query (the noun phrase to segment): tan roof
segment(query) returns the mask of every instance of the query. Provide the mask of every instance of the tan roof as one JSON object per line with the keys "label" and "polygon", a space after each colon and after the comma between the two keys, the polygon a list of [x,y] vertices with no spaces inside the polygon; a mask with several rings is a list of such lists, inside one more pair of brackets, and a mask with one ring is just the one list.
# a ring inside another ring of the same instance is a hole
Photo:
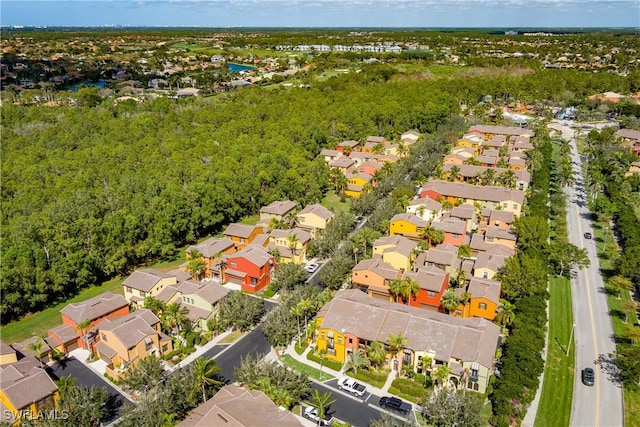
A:
{"label": "tan roof", "polygon": [[306,231],[302,229],[298,228],[288,229],[284,230],[280,229],[275,229],[271,231],[270,236],[275,239],[289,238],[287,237],[291,235],[296,236],[297,240],[300,244],[304,244],[311,240],[311,235]]}
{"label": "tan roof", "polygon": [[354,161],[348,157],[344,156],[342,156],[335,160],[328,165],[331,167],[344,168],[348,168],[352,166],[354,163]]}
{"label": "tan roof", "polygon": [[481,163],[492,165],[497,163],[498,159],[498,157],[497,156],[485,155],[480,155],[475,157],[475,159]]}
{"label": "tan roof", "polygon": [[397,235],[392,236],[384,236],[377,239],[373,244],[374,248],[381,246],[389,246],[389,248],[385,249],[384,252],[397,252],[405,256],[409,256],[417,246],[417,243],[403,236]]}
{"label": "tan roof", "polygon": [[490,224],[497,225],[495,221],[500,221],[501,223],[510,224],[514,222],[514,216],[513,212],[501,210],[487,209],[483,209],[480,215],[484,218],[488,218]]}
{"label": "tan roof", "polygon": [[498,304],[501,292],[501,283],[493,280],[474,277],[472,277],[469,282],[468,291],[471,294],[472,298],[485,298],[490,301]]}
{"label": "tan roof", "polygon": [[429,291],[440,292],[447,283],[447,273],[439,268],[433,267],[425,267],[417,269],[417,272],[404,271],[403,277],[410,277],[418,283],[421,289],[424,289]]}
{"label": "tan roof", "polygon": [[15,350],[8,344],[1,340],[0,341],[0,355],[6,355],[15,353]]}
{"label": "tan roof", "polygon": [[178,292],[177,287],[177,285],[172,285],[166,287],[158,293],[155,297],[157,299],[165,303],[168,303],[174,295]]}
{"label": "tan roof", "polygon": [[394,215],[390,220],[390,224],[391,223],[403,220],[415,225],[419,228],[423,228],[427,225],[427,221],[426,221],[419,217],[413,214],[409,213],[402,213]]}
{"label": "tan roof", "polygon": [[353,140],[346,140],[348,141],[344,141],[337,144],[337,147],[344,147],[353,148],[360,144],[358,143],[360,142]]}
{"label": "tan roof", "polygon": [[323,149],[322,151],[321,149],[320,155],[325,156],[332,157],[341,156],[342,154],[340,151],[336,150],[327,149]]}
{"label": "tan roof", "polygon": [[67,343],[74,340],[77,340],[79,337],[78,331],[74,328],[67,324],[63,324],[49,330],[49,333],[51,333],[61,341],[58,345]]}
{"label": "tan roof", "polygon": [[455,265],[454,264],[457,258],[457,253],[453,253],[446,251],[439,250],[435,248],[432,248],[425,252],[425,264],[433,264],[447,266]]}
{"label": "tan roof", "polygon": [[503,267],[508,257],[504,256],[489,254],[485,252],[480,252],[477,256],[474,269],[486,268],[492,271],[497,272]]}
{"label": "tan roof", "polygon": [[488,125],[475,125],[470,127],[469,132],[473,131],[477,131],[482,133],[506,135],[527,136],[534,136],[535,134],[532,130],[515,127],[496,126]]}
{"label": "tan roof", "polygon": [[173,277],[161,272],[155,270],[149,269],[144,269],[142,270],[136,270],[123,282],[123,286],[127,286],[137,290],[148,292],[162,279],[169,277]]}
{"label": "tan roof", "polygon": [[261,267],[265,265],[270,261],[273,260],[273,257],[264,247],[256,245],[249,245],[244,248],[236,253],[232,254],[228,256],[228,260],[231,260],[235,258],[243,257],[255,265]]}
{"label": "tan roof", "polygon": [[616,131],[616,135],[622,138],[628,139],[639,140],[640,140],[640,130],[624,129],[620,129]]}
{"label": "tan roof", "polygon": [[210,427],[215,426],[238,427],[260,427],[264,426],[293,427],[302,427],[303,425],[293,413],[281,409],[262,392],[257,390],[249,390],[237,385],[227,385],[220,389],[216,395],[193,410],[185,420],[178,425],[178,427]]}
{"label": "tan roof", "polygon": [[230,223],[227,227],[223,233],[224,236],[233,236],[243,238],[249,238],[252,232],[255,230],[256,226],[249,225],[245,224],[235,223]]}
{"label": "tan roof", "polygon": [[225,237],[221,238],[212,237],[198,244],[189,246],[186,252],[188,253],[195,249],[206,258],[210,258],[214,257],[218,253],[223,252],[234,246],[234,242],[230,239]]}
{"label": "tan roof", "polygon": [[434,191],[439,194],[459,198],[497,202],[513,201],[517,203],[522,204],[524,200],[524,192],[522,191],[495,186],[485,186],[439,180],[433,180],[428,182],[422,187],[422,191]]}
{"label": "tan roof", "polygon": [[399,270],[397,270],[390,265],[386,263],[382,260],[378,258],[373,258],[360,261],[353,269],[352,271],[362,271],[366,270],[371,271],[377,274],[386,279],[392,280],[398,278]]}
{"label": "tan roof", "polygon": [[484,319],[461,319],[437,312],[376,299],[356,289],[338,291],[335,297],[321,309],[317,317],[324,317],[320,327],[351,334],[369,341],[388,342],[389,335],[402,333],[407,339],[406,347],[415,351],[435,351],[435,360],[447,362],[452,358],[460,359],[464,362],[477,362],[486,367],[492,367],[498,341],[499,327]]}
{"label": "tan roof", "polygon": [[181,295],[196,295],[200,297],[209,304],[215,304],[231,292],[230,289],[216,283],[204,283],[192,280],[189,280],[182,282],[178,285],[177,290]]}
{"label": "tan roof", "polygon": [[86,320],[95,320],[121,308],[128,306],[128,303],[122,295],[117,295],[111,292],[106,292],[95,297],[80,303],[71,303],[61,310],[61,313],[78,324]]}
{"label": "tan roof", "polygon": [[95,346],[96,350],[102,355],[106,356],[110,359],[117,355],[117,351],[108,346],[106,342],[102,341],[99,341]]}
{"label": "tan roof", "polygon": [[442,204],[435,200],[431,199],[427,197],[428,198],[419,198],[412,200],[409,204],[409,206],[414,206],[425,205],[426,210],[435,211],[440,211],[442,208]]}
{"label": "tan roof", "polygon": [[308,205],[298,213],[298,216],[306,214],[313,214],[317,216],[326,220],[333,216],[333,212],[327,208],[319,204],[311,204],[313,205]]}
{"label": "tan roof", "polygon": [[458,234],[461,235],[465,233],[466,229],[466,222],[460,219],[456,218],[446,218],[439,220],[434,220],[431,224],[434,229],[441,230],[446,233]]}
{"label": "tan roof", "polygon": [[296,208],[296,203],[292,201],[287,200],[285,201],[275,201],[268,205],[261,208],[259,213],[264,213],[276,215],[284,215]]}
{"label": "tan roof", "polygon": [[57,387],[45,370],[41,369],[30,361],[19,362],[0,367],[0,388],[5,394],[7,398],[16,409],[25,409],[31,404],[39,401],[49,396],[57,391]]}
{"label": "tan roof", "polygon": [[122,343],[126,348],[130,348],[142,341],[145,337],[157,334],[156,330],[151,326],[158,323],[159,319],[149,310],[145,309],[140,309],[125,316],[114,319],[106,319],[100,325],[100,330],[111,331]]}
{"label": "tan roof", "polygon": [[459,218],[467,220],[475,218],[475,207],[471,205],[467,204],[456,206],[451,210],[450,215],[453,217]]}
{"label": "tan roof", "polygon": [[212,310],[205,309],[191,304],[186,303],[180,296],[176,301],[178,303],[183,307],[188,309],[187,317],[190,322],[194,323],[201,319],[206,319],[212,314]]}
{"label": "tan roof", "polygon": [[[448,173],[454,165],[460,169],[458,174],[465,178],[473,178],[481,174],[486,170],[490,168],[494,170],[497,178],[498,177],[510,169],[504,168],[497,168],[485,166],[475,165],[468,165],[464,164],[460,165],[449,164],[445,164],[442,166],[443,172]],[[529,172],[525,170],[519,170],[517,171],[513,171],[515,174],[516,180],[526,182],[530,182],[531,176]]]}
{"label": "tan roof", "polygon": [[497,238],[507,240],[516,241],[517,237],[515,233],[508,228],[500,227],[492,225],[489,225],[484,235],[488,238]]}
{"label": "tan roof", "polygon": [[371,142],[375,144],[379,143],[383,144],[386,142],[386,138],[382,136],[368,136],[366,140],[366,142]]}

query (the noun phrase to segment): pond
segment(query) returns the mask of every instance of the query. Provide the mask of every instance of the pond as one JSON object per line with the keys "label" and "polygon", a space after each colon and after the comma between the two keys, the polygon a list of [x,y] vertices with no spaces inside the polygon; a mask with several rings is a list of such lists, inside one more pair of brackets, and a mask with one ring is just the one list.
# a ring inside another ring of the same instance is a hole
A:
{"label": "pond", "polygon": [[96,86],[100,88],[105,88],[107,83],[107,82],[103,80],[98,80],[100,81],[86,81],[81,83],[73,86],[69,89],[73,92],[77,92],[78,89],[83,87],[87,87]]}

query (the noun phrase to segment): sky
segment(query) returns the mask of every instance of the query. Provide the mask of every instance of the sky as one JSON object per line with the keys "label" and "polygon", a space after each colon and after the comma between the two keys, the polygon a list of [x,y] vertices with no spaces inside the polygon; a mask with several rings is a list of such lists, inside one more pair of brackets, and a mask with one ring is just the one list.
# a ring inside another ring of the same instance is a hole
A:
{"label": "sky", "polygon": [[580,28],[627,27],[640,28],[640,0],[101,0],[0,0],[0,24],[30,26],[130,26],[209,27],[399,27],[442,28],[446,27],[501,28]]}

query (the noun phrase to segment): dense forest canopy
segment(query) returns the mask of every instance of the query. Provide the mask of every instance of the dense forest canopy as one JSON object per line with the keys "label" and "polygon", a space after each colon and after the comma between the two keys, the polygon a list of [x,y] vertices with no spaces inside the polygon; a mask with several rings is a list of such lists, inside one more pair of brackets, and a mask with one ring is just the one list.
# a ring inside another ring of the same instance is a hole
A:
{"label": "dense forest canopy", "polygon": [[453,77],[419,79],[405,78],[387,66],[372,66],[355,73],[319,82],[309,89],[246,90],[221,94],[216,97],[174,101],[163,98],[138,104],[132,101],[115,104],[110,100],[80,103],[75,107],[33,107],[2,104],[2,198],[1,311],[3,323],[67,297],[102,279],[126,272],[138,264],[174,254],[177,247],[206,234],[220,231],[223,226],[275,200],[288,198],[304,204],[319,201],[328,184],[328,170],[323,161],[316,158],[321,149],[347,139],[362,139],[372,134],[394,138],[410,128],[428,133],[458,111],[461,102],[474,106],[488,93],[496,99],[569,100],[597,92],[625,87],[626,79],[610,74],[588,74],[571,71],[549,73],[540,69],[510,75],[505,71]]}

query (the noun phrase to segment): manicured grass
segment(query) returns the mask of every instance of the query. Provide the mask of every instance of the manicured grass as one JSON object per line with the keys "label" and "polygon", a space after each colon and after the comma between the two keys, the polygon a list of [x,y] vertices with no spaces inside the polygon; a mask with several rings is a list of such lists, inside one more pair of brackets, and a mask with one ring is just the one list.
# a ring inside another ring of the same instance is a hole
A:
{"label": "manicured grass", "polygon": [[331,375],[325,372],[305,364],[296,360],[292,356],[285,354],[280,358],[285,365],[295,370],[306,374],[310,377],[315,379],[319,381],[325,381],[330,380],[336,378]]}
{"label": "manicured grass", "polygon": [[420,384],[413,380],[402,378],[397,378],[392,383],[389,389],[389,393],[415,403],[420,403],[420,400],[428,394],[429,389],[424,388],[422,384]]}
{"label": "manicured grass", "polygon": [[351,206],[351,202],[349,198],[345,198],[345,202],[341,202],[339,196],[337,196],[333,190],[327,192],[324,198],[322,199],[321,204],[335,213],[348,212]]}
{"label": "manicured grass", "polygon": [[244,217],[244,218],[239,221],[241,224],[254,225],[260,220],[260,217],[257,213],[256,215],[252,215]]}
{"label": "manicured grass", "polygon": [[298,355],[302,355],[308,346],[308,342],[304,342],[302,346],[299,346],[297,342],[296,345],[294,347],[295,350]]}
{"label": "manicured grass", "polygon": [[276,293],[276,290],[269,285],[265,290],[263,293],[263,297],[265,298],[269,298],[273,297]]}
{"label": "manicured grass", "polygon": [[[569,343],[573,322],[570,280],[563,278],[551,278],[550,282],[549,319],[549,339],[542,392],[534,425],[546,426],[544,425],[565,426],[569,425],[571,411],[575,363],[574,359],[575,343]],[[566,355],[568,343],[570,347],[569,356]]]}
{"label": "manicured grass", "polygon": [[219,341],[220,344],[227,344],[232,343],[239,339],[244,333],[238,330],[234,330],[229,334]]}
{"label": "manicured grass", "polygon": [[[335,371],[340,371],[343,365],[339,362],[334,361],[329,359],[325,356],[324,360],[322,362],[322,365],[327,367]],[[320,364],[321,362],[321,361],[320,357],[314,354],[312,350],[307,353],[307,359],[315,362]]]}
{"label": "manicured grass", "polygon": [[632,390],[625,386],[624,391],[625,417],[625,426],[630,427],[640,427],[640,389]]}
{"label": "manicured grass", "polygon": [[46,336],[48,330],[61,324],[60,310],[70,303],[83,301],[108,291],[120,294],[124,293],[120,285],[125,278],[120,277],[106,282],[98,286],[94,286],[83,290],[76,296],[66,301],[34,314],[13,322],[5,326],[0,329],[0,335],[3,341],[10,343],[20,342],[33,336]]}
{"label": "manicured grass", "polygon": [[385,370],[380,371],[372,369],[370,370],[363,369],[359,369],[356,376],[352,371],[347,372],[347,375],[355,378],[360,381],[371,385],[378,388],[382,388],[386,382],[389,372]]}

